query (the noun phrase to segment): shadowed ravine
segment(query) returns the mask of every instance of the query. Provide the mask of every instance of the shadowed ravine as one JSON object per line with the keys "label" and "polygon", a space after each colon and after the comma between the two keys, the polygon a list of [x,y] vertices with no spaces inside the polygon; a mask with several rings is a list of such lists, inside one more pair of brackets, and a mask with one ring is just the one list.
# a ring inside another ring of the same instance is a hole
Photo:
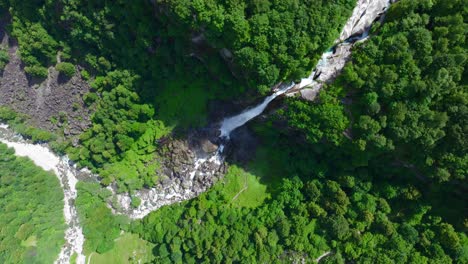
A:
{"label": "shadowed ravine", "polygon": [[[210,152],[194,150],[195,155],[193,164],[187,165],[182,172],[189,180],[183,184],[194,185],[195,178],[209,178],[220,170],[224,163],[225,143],[229,141],[231,132],[242,126],[262,113],[271,101],[280,96],[285,94],[289,96],[298,93],[304,98],[313,100],[324,84],[333,81],[350,58],[352,45],[357,42],[366,40],[372,23],[383,14],[390,4],[389,0],[359,0],[358,4],[339,37],[335,42],[335,46],[323,54],[316,67],[307,78],[302,79],[300,83],[283,84],[269,96],[264,99],[259,105],[246,109],[237,115],[226,118],[213,129],[219,129],[219,137],[214,140],[218,142],[217,150]],[[0,125],[0,141],[15,149],[16,155],[29,157],[39,166],[46,170],[52,170],[59,179],[65,195],[64,215],[68,228],[65,235],[66,244],[64,245],[56,263],[69,263],[72,255],[77,254],[77,263],[84,263],[85,259],[82,250],[84,239],[74,203],[77,195],[75,186],[78,178],[87,177],[96,180],[96,176],[91,174],[88,170],[79,170],[69,162],[68,157],[60,157],[52,153],[45,145],[33,144],[16,135],[5,125]],[[133,219],[141,218],[162,206],[193,198],[209,188],[211,184],[206,184],[200,189],[195,189],[190,186],[184,186],[179,182],[172,182],[163,187],[159,186],[151,189],[145,189],[132,194],[141,199],[141,203],[136,209],[130,206],[131,197],[127,194],[115,194],[114,188],[108,187],[116,196],[121,210],[117,210],[110,205],[114,213],[127,215]]]}

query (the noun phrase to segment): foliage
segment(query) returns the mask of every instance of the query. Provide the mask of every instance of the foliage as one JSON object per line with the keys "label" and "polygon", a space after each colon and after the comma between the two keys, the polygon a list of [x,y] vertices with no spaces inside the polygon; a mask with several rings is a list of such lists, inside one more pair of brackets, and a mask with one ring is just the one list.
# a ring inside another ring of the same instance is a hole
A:
{"label": "foliage", "polygon": [[6,145],[0,143],[0,263],[52,263],[57,257],[64,242],[64,235],[65,227],[63,212],[63,194],[58,179],[50,172],[46,172],[34,165],[30,159],[15,157],[13,149],[8,149]]}
{"label": "foliage", "polygon": [[9,57],[8,51],[5,49],[0,47],[0,70],[3,70],[8,62],[9,62],[10,58]]}
{"label": "foliage", "polygon": [[26,138],[31,140],[35,143],[48,142],[53,141],[57,138],[54,134],[27,124],[29,117],[23,114],[20,114],[5,106],[0,106],[0,121],[9,124],[14,130],[16,132],[20,134]]}
{"label": "foliage", "polygon": [[[322,261],[329,263],[357,262],[362,263],[468,263],[466,228],[466,134],[467,107],[466,84],[466,0],[401,0],[394,4],[382,25],[374,30],[371,39],[355,47],[352,59],[336,82],[327,86],[314,103],[287,99],[285,109],[254,128],[262,144],[255,160],[243,168],[231,167],[226,178],[206,193],[192,200],[164,207],[132,225],[132,230],[154,244],[155,263],[227,263],[232,262],[271,263],[312,261],[325,252],[333,252]],[[184,128],[206,125],[210,99],[231,100],[241,94],[254,97],[276,82],[303,77],[335,37],[355,1],[274,1],[186,1],[164,0],[135,3],[127,1],[11,1],[0,1],[1,7],[8,7],[13,16],[12,33],[18,40],[26,71],[41,76],[47,76],[47,67],[54,64],[58,50],[68,62],[84,64],[82,75],[94,78],[93,89],[84,99],[94,111],[91,128],[81,135],[77,148],[68,148],[71,158],[99,173],[105,185],[116,181],[121,192],[154,185],[158,168],[158,139],[168,134],[173,127]],[[114,217],[105,203],[110,195],[96,184],[80,183],[77,204],[86,239],[86,252],[110,252],[121,229],[127,229],[124,219]],[[18,118],[0,108],[1,118],[13,121]],[[35,237],[29,237],[22,244],[31,246]],[[141,202],[134,196],[132,206]]]}
{"label": "foliage", "polygon": [[137,262],[144,263],[150,263],[154,258],[152,250],[154,246],[146,241],[139,238],[137,235],[129,233],[124,233],[118,237],[115,241],[115,245],[113,249],[103,254],[101,254],[94,252],[90,253],[87,257],[86,263],[99,264],[113,263],[114,264],[137,263]]}
{"label": "foliage", "polygon": [[450,5],[443,1],[421,1],[401,1],[393,6],[389,12],[388,19],[381,29],[381,33],[355,50],[352,63],[348,65],[339,81],[344,88],[350,93],[353,101],[352,107],[353,133],[354,140],[362,150],[370,153],[369,158],[380,158],[387,155],[386,161],[417,170],[420,175],[439,182],[456,181],[463,181],[468,173],[468,142],[466,138],[468,119],[466,75],[467,52],[466,47],[466,35],[468,27],[463,18],[466,1],[451,1]]}
{"label": "foliage", "polygon": [[312,143],[316,143],[323,139],[325,139],[332,144],[339,145],[343,139],[342,132],[348,127],[349,122],[344,112],[344,107],[339,103],[339,99],[334,94],[330,94],[330,92],[322,91],[318,102],[311,103],[293,99],[289,100],[287,112],[285,114],[288,118],[288,122],[290,126],[304,132],[308,141]]}
{"label": "foliage", "polygon": [[[2,6],[7,7],[12,17],[11,34],[18,39],[20,54],[27,72],[35,76],[44,77],[48,74],[47,67],[54,65],[58,54],[68,62],[57,64],[57,69],[68,75],[72,75],[71,63],[81,65],[87,69],[81,73],[86,78],[96,76],[93,86],[95,90],[84,98],[96,111],[93,116],[91,128],[81,136],[78,149],[68,151],[72,159],[99,172],[104,179],[103,184],[117,182],[121,191],[136,189],[154,185],[157,179],[156,140],[169,132],[169,128],[177,127],[183,130],[195,126],[206,125],[209,101],[216,99],[230,99],[246,92],[246,86],[259,88],[250,90],[251,94],[268,90],[266,86],[285,79],[298,78],[311,68],[319,52],[329,46],[350,13],[354,0],[340,0],[333,3],[317,0],[312,4],[292,1],[251,3],[247,1],[240,3],[201,1],[190,3],[175,1],[158,1],[156,9],[150,2],[132,3],[123,1],[105,2],[93,1],[86,3],[79,1],[0,1]],[[230,49],[234,55],[234,64],[227,66],[219,54],[222,48]],[[209,46],[191,41],[193,31],[197,31],[207,38]],[[182,16],[188,12],[199,18],[192,24],[191,15]]]}
{"label": "foliage", "polygon": [[[466,199],[462,194],[466,188],[465,173],[466,146],[462,133],[466,117],[464,77],[466,52],[464,48],[466,28],[462,18],[463,1],[399,1],[389,13],[389,19],[369,42],[358,47],[340,79],[319,95],[319,102],[309,103],[288,100],[288,107],[274,119],[255,127],[262,139],[263,146],[249,170],[269,184],[272,198],[253,208],[233,207],[225,196],[232,190],[220,183],[210,191],[191,201],[163,208],[149,215],[133,227],[140,235],[156,244],[157,263],[218,263],[242,261],[253,262],[287,262],[306,258],[311,260],[329,250],[335,252],[325,261],[375,263],[463,263],[468,261],[466,251]],[[447,40],[439,37],[427,42],[427,37],[443,33]],[[340,98],[346,96],[351,106],[341,104]],[[448,157],[452,157],[451,163],[444,162]]]}
{"label": "foliage", "polygon": [[33,76],[43,78],[47,77],[48,72],[47,70],[47,66],[56,62],[56,49],[58,48],[58,44],[47,32],[40,23],[32,23],[28,21],[22,21],[15,17],[13,20],[13,27],[12,35],[18,39],[19,45],[21,46],[20,53],[22,61],[26,64],[25,71]]}
{"label": "foliage", "polygon": [[163,0],[161,2],[170,12],[171,17],[182,27],[188,25],[209,43],[211,47],[217,49],[227,48],[233,55],[235,64],[240,67],[249,86],[258,87],[258,91],[263,91],[282,80],[297,79],[306,76],[317,60],[320,53],[328,48],[341,29],[342,25],[351,14],[351,10],[355,2],[350,0],[328,1],[317,0],[313,1],[230,1],[219,2],[213,1],[185,1]]}
{"label": "foliage", "polygon": [[162,122],[153,119],[154,111],[152,105],[139,103],[139,95],[127,88],[132,86],[132,82],[137,78],[129,73],[115,71],[104,77],[97,77],[92,86],[101,97],[95,96],[93,100],[97,100],[96,105],[96,110],[92,117],[93,126],[80,136],[81,147],[69,149],[72,159],[79,160],[81,165],[96,169],[103,178],[103,184],[109,184],[116,179],[122,189],[141,189],[143,185],[153,186],[157,178],[156,171],[159,167],[156,157],[157,140],[171,131],[164,126]]}
{"label": "foliage", "polygon": [[61,62],[56,65],[56,70],[68,77],[72,77],[75,73],[75,67],[72,63],[66,62]]}
{"label": "foliage", "polygon": [[[440,217],[437,208],[432,208],[431,201],[421,199],[422,186],[418,181],[408,182],[403,175],[389,177],[398,171],[389,170],[386,174],[369,168],[355,168],[343,167],[345,162],[337,162],[336,153],[322,154],[318,146],[297,142],[283,134],[280,140],[270,137],[265,140],[267,149],[260,151],[254,162],[249,166],[249,170],[261,176],[260,180],[270,182],[263,177],[272,177],[276,183],[269,185],[269,198],[251,208],[232,203],[233,191],[229,184],[220,181],[208,192],[190,201],[161,208],[134,225],[133,230],[156,245],[156,263],[222,263],[239,261],[277,263],[287,263],[304,258],[309,261],[328,251],[339,253],[329,259],[338,258],[359,262],[380,259],[384,264],[391,260],[399,263],[408,263],[433,261],[446,262],[451,260],[463,263],[466,259],[464,247],[468,241],[464,233],[457,230],[446,221],[452,219]],[[463,203],[458,203],[452,198],[449,203],[459,210],[457,218],[463,215]],[[262,164],[278,164],[279,169],[273,168],[266,170]],[[230,175],[237,175],[236,169],[232,169],[225,179],[232,179]],[[256,196],[248,196],[248,201],[255,202]],[[290,176],[300,174],[301,178]]]}
{"label": "foliage", "polygon": [[121,227],[123,230],[128,220],[123,216],[118,217],[114,216],[106,204],[106,199],[112,195],[109,190],[101,188],[99,184],[93,183],[79,182],[77,185],[78,195],[76,201],[77,210],[79,215],[80,223],[83,229],[83,233],[85,237],[85,241],[84,248],[85,252],[92,252],[103,253],[108,251],[114,247],[115,242],[114,240],[119,236]]}

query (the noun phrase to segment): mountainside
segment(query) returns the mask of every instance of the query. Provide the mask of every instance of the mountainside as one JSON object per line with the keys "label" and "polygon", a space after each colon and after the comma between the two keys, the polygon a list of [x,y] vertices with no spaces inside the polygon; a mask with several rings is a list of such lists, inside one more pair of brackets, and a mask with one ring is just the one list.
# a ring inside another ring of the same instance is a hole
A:
{"label": "mountainside", "polygon": [[[467,169],[468,100],[467,71],[468,0],[356,0],[192,0],[110,1],[40,0],[36,1],[0,0],[0,198],[0,223],[0,263],[105,263],[110,260],[120,263],[468,263]],[[1,142],[16,148],[16,155],[31,157],[35,164],[56,174],[57,178],[35,167],[29,160],[15,157]]]}

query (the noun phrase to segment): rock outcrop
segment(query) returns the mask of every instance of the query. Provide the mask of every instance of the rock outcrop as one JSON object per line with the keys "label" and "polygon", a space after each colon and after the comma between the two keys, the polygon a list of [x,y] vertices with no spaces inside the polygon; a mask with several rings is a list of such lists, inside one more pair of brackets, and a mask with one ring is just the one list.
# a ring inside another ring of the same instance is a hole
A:
{"label": "rock outcrop", "polygon": [[54,67],[49,68],[49,73],[47,79],[38,81],[32,78],[25,73],[23,69],[23,65],[19,57],[18,46],[15,41],[9,38],[8,34],[4,30],[2,45],[8,47],[10,60],[4,69],[0,78],[0,106],[7,106],[18,112],[26,114],[31,117],[29,121],[31,125],[51,131],[58,129],[63,129],[65,136],[71,136],[78,135],[86,129],[91,124],[90,119],[90,112],[85,105],[83,101],[84,94],[88,93],[90,89],[90,85],[77,73],[69,79],[65,79],[56,71]]}
{"label": "rock outcrop", "polygon": [[287,93],[289,96],[298,94],[305,100],[313,101],[325,83],[330,83],[335,80],[351,57],[351,50],[355,43],[367,40],[369,30],[373,22],[383,15],[392,2],[388,0],[358,0],[357,5],[353,11],[352,17],[348,21],[344,27],[339,38],[335,42],[336,45],[328,52],[324,53],[311,75],[307,78],[302,79],[301,83]]}
{"label": "rock outcrop", "polygon": [[342,42],[348,39],[353,36],[361,36],[366,33],[367,29],[370,28],[375,19],[380,16],[389,5],[391,1],[387,0],[358,0],[357,6],[353,11],[352,15],[345,25],[340,35],[339,39],[336,40],[336,44]]}
{"label": "rock outcrop", "polygon": [[208,137],[211,133],[204,131],[195,131],[190,135],[188,140],[172,139],[165,143],[160,154],[162,157],[162,167],[160,170],[159,183],[155,188],[133,191],[133,196],[141,199],[141,203],[136,209],[131,206],[132,197],[127,194],[116,194],[116,187],[112,186],[108,188],[113,191],[117,198],[117,204],[109,204],[115,213],[123,213],[134,219],[141,218],[162,206],[190,199],[195,197],[204,192],[225,174],[225,169],[224,159],[216,144],[212,143],[212,139]]}

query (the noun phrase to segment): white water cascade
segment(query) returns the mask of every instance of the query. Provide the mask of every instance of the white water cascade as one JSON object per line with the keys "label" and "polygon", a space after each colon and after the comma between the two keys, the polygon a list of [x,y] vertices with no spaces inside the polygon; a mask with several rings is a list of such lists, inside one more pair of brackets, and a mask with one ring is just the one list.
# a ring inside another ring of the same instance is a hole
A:
{"label": "white water cascade", "polygon": [[74,203],[77,195],[76,184],[78,181],[76,177],[78,171],[69,165],[69,161],[67,157],[60,158],[50,151],[47,147],[37,144],[31,144],[27,142],[21,137],[12,133],[5,124],[0,124],[0,141],[15,150],[15,155],[29,158],[38,166],[47,171],[52,171],[58,178],[64,193],[64,215],[65,221],[68,226],[65,232],[65,244],[62,248],[60,253],[55,263],[60,264],[65,263],[69,263],[73,254],[76,254],[76,264],[85,264],[85,257],[82,253],[84,238],[77,213]]}
{"label": "white water cascade", "polygon": [[[220,138],[228,139],[232,131],[259,115],[265,110],[269,103],[279,96],[291,90],[309,91],[316,94],[324,83],[334,78],[344,66],[349,57],[352,45],[357,41],[362,41],[366,39],[372,22],[391,4],[388,0],[358,0],[352,16],[348,21],[336,43],[335,52],[325,52],[312,73],[298,84],[293,84],[282,87],[266,98],[258,105],[244,111],[238,115],[226,118],[221,122],[220,131]],[[59,157],[54,154],[45,146],[29,143],[9,130],[7,125],[0,124],[0,141],[15,149],[17,156],[25,156],[33,160],[35,164],[46,170],[52,170],[58,178],[64,192],[64,215],[68,228],[65,233],[66,243],[63,247],[58,258],[55,263],[69,263],[72,256],[77,254],[76,263],[81,264],[86,261],[82,251],[84,238],[74,203],[77,195],[76,186],[78,173],[84,173],[69,165],[68,157]],[[138,191],[132,195],[141,198],[141,205],[137,208],[122,212],[132,218],[141,218],[162,206],[192,198],[200,194],[181,187],[176,183],[172,183],[164,188],[155,188]],[[220,145],[218,151],[212,154],[203,155],[198,157],[188,173],[191,180],[197,175],[212,175],[213,172],[209,164],[222,164],[224,160],[224,145]],[[117,194],[117,199],[122,208],[129,208],[131,199],[128,194]]]}
{"label": "white water cascade", "polygon": [[357,42],[364,41],[368,38],[370,29],[372,24],[376,18],[387,10],[391,3],[389,0],[358,0],[357,5],[353,11],[352,15],[348,20],[341,33],[339,38],[335,41],[336,45],[333,48],[336,52],[330,51],[325,52],[310,75],[302,80],[298,85],[292,84],[277,91],[264,99],[262,103],[235,116],[230,117],[223,120],[220,127],[221,134],[221,138],[229,139],[230,133],[250,120],[259,115],[263,112],[270,102],[280,95],[285,93],[292,89],[297,90],[311,94],[313,99],[326,82],[333,80],[343,68],[350,56],[352,46]]}
{"label": "white water cascade", "polygon": [[242,126],[250,120],[259,115],[263,112],[270,102],[280,95],[283,94],[290,89],[296,84],[293,83],[288,86],[282,88],[277,91],[271,95],[265,98],[262,103],[252,108],[245,111],[240,114],[223,120],[220,129],[221,132],[220,137],[228,139],[231,132],[237,128]]}

